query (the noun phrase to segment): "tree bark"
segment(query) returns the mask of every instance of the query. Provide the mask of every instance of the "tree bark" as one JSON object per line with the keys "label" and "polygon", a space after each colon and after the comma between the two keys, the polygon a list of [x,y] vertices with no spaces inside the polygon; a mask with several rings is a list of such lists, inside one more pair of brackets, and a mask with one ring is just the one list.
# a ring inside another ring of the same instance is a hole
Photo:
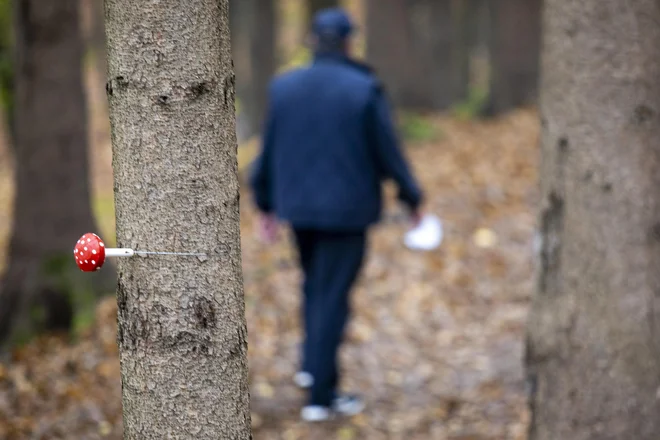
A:
{"label": "tree bark", "polygon": [[[75,241],[85,232],[96,231],[96,224],[92,214],[88,170],[87,113],[81,67],[83,45],[79,24],[79,0],[17,0],[14,7],[16,56],[15,63],[16,189],[12,235],[10,243],[8,267],[3,280],[0,313],[0,345],[13,335],[16,324],[26,324],[25,317],[34,315],[32,308],[41,303],[47,316],[70,307],[72,303],[91,302],[90,292],[106,293],[112,291],[116,279],[111,265],[90,276],[79,271],[71,254]],[[59,293],[58,307],[48,307],[53,301],[36,298],[50,291]]]}
{"label": "tree bark", "polygon": [[658,398],[660,370],[660,270],[660,144],[660,82],[660,60],[655,43],[660,40],[660,8],[656,0],[647,0],[618,4],[593,0],[548,0],[545,5],[541,97],[541,187],[542,191],[540,269],[528,327],[527,365],[531,392],[530,403],[532,414],[529,440],[586,439],[613,440],[625,439],[648,440],[660,439],[660,402]]}
{"label": "tree bark", "polygon": [[459,2],[450,0],[367,0],[367,40],[366,57],[373,64],[386,85],[395,105],[406,108],[421,110],[438,110],[445,109],[455,102],[465,97],[464,64],[459,61],[463,46],[461,39],[461,30],[455,24],[454,15],[461,10]]}
{"label": "tree bark", "polygon": [[518,107],[536,102],[538,87],[542,0],[500,0],[488,3],[490,22],[490,61],[491,67],[489,100],[486,111],[487,115],[495,115]]}
{"label": "tree bark", "polygon": [[227,0],[161,0],[158,4],[123,0],[106,0],[106,21],[110,81],[107,86],[112,134],[118,246],[144,250],[202,252],[207,257],[133,257],[119,260],[118,305],[118,340],[120,351],[125,439],[251,439],[247,366],[247,335],[242,281],[234,104],[234,75],[232,69]]}
{"label": "tree bark", "polygon": [[275,0],[232,0],[231,5],[232,53],[235,64],[235,70],[237,74],[237,97],[240,102],[238,134],[240,139],[245,139],[257,134],[261,131],[264,116],[266,109],[268,84],[276,69],[275,50],[276,37],[275,22]]}

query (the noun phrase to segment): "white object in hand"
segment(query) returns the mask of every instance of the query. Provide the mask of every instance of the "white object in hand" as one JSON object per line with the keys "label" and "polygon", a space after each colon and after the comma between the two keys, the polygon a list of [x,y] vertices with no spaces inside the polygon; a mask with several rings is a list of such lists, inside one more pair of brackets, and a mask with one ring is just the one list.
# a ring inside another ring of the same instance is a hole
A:
{"label": "white object in hand", "polygon": [[415,250],[425,250],[427,251],[435,249],[441,244],[443,236],[443,230],[441,221],[437,216],[429,214],[424,215],[424,216],[416,227],[406,232],[404,239],[404,244],[409,248]]}

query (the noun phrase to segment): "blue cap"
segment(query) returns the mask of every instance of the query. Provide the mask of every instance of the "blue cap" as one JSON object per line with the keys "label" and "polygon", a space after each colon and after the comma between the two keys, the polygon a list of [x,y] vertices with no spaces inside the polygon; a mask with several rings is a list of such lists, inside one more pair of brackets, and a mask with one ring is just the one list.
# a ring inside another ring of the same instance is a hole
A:
{"label": "blue cap", "polygon": [[328,8],[319,11],[315,16],[312,23],[312,32],[320,38],[335,38],[344,39],[353,32],[354,26],[348,14],[341,8]]}

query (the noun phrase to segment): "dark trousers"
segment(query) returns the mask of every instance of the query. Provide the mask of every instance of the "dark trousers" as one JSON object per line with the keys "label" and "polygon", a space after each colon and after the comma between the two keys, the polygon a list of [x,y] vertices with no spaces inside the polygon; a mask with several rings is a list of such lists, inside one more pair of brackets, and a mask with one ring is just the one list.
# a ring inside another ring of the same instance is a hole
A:
{"label": "dark trousers", "polygon": [[303,288],[304,295],[302,307],[305,335],[303,344],[302,369],[312,374],[314,381],[311,391],[310,404],[329,406],[339,383],[338,352],[349,315],[350,309],[349,293],[361,268],[366,249],[366,231],[352,232],[334,232],[300,229],[294,229],[294,234],[304,275]]}

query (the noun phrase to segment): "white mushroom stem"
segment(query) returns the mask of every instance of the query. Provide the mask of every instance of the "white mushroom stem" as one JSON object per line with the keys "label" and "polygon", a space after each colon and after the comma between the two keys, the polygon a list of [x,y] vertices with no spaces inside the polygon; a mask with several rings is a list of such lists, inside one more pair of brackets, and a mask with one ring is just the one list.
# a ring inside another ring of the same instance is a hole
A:
{"label": "white mushroom stem", "polygon": [[187,256],[195,256],[202,257],[207,255],[203,253],[172,252],[165,252],[139,251],[135,251],[129,248],[106,248],[105,253],[106,257],[129,257],[135,255],[164,255]]}
{"label": "white mushroom stem", "polygon": [[107,248],[106,247],[105,252],[106,257],[130,257],[134,255],[135,253],[133,249],[127,248]]}

